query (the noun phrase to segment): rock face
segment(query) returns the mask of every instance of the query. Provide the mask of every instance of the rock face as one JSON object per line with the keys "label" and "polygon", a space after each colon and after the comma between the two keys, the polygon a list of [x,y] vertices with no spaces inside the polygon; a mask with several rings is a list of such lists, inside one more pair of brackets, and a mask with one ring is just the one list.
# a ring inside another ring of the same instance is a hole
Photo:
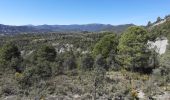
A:
{"label": "rock face", "polygon": [[170,100],[170,94],[168,92],[164,92],[164,94],[162,95],[158,95],[154,97],[156,100]]}
{"label": "rock face", "polygon": [[156,52],[160,54],[160,55],[165,53],[166,51],[166,50],[168,43],[168,39],[164,37],[164,38],[159,39],[161,38],[157,38],[157,40],[155,42],[151,41],[150,41],[147,43],[151,46],[148,48],[152,48],[150,49],[155,48],[156,50]]}
{"label": "rock face", "polygon": [[166,22],[166,19],[163,20],[157,23],[156,23],[151,27],[157,26]]}
{"label": "rock face", "polygon": [[4,100],[17,100],[17,96],[9,96],[4,98],[2,99]]}
{"label": "rock face", "polygon": [[145,95],[143,91],[141,89],[138,93],[138,98],[142,100],[143,99],[145,99]]}

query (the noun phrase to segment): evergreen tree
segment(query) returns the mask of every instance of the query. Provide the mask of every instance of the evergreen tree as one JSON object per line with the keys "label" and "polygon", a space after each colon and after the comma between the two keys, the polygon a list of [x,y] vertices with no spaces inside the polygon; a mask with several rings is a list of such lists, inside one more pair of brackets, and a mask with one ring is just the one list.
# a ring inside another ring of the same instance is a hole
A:
{"label": "evergreen tree", "polygon": [[54,47],[49,45],[42,45],[42,47],[41,45],[39,49],[38,47],[38,49],[35,53],[35,59],[42,61],[43,61],[43,60],[52,62],[55,61],[56,57],[56,52]]}
{"label": "evergreen tree", "polygon": [[104,36],[95,46],[93,50],[94,57],[95,56],[96,56],[100,54],[104,57],[105,57],[105,58],[109,56],[110,51],[112,51],[117,52],[118,38],[118,36],[114,34],[111,34]]}
{"label": "evergreen tree", "polygon": [[148,34],[146,30],[140,27],[138,27],[134,26],[134,27],[127,28],[129,29],[124,33],[122,35],[119,41],[118,49],[119,51],[119,58],[120,58],[119,60],[122,65],[124,65],[125,68],[130,69],[142,69],[146,67],[146,69],[148,65],[148,61],[150,56],[150,52],[147,45],[148,39]]}
{"label": "evergreen tree", "polygon": [[158,17],[156,22],[160,22],[162,19],[159,17]]}
{"label": "evergreen tree", "polygon": [[149,28],[152,24],[151,21],[149,21],[147,25]]}
{"label": "evergreen tree", "polygon": [[11,69],[11,68],[17,71],[20,71],[20,66],[19,65],[21,62],[21,57],[20,52],[17,46],[12,43],[8,43],[4,45],[3,45],[1,49],[0,50],[0,65],[1,69],[7,69],[5,68]]}

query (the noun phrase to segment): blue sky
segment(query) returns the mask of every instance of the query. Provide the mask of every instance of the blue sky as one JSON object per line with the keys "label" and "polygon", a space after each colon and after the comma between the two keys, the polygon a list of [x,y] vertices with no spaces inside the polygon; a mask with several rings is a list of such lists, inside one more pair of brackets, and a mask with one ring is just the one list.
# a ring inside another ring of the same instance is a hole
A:
{"label": "blue sky", "polygon": [[133,23],[139,25],[143,25],[147,24],[148,21],[155,21],[158,16],[163,17],[168,14],[170,14],[170,0],[0,0],[0,24],[17,25],[21,25],[32,24],[36,25],[45,24],[51,24],[49,25],[56,24],[66,24],[64,25],[73,24],[86,24],[93,23],[114,24],[112,25],[124,24]]}

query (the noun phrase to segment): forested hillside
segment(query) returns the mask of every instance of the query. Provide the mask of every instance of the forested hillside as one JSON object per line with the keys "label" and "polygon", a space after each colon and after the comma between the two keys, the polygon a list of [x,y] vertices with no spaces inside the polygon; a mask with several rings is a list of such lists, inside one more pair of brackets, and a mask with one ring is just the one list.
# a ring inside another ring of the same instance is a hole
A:
{"label": "forested hillside", "polygon": [[[9,100],[7,99],[18,100],[28,100],[26,99],[36,100],[111,100],[169,100],[170,90],[170,49],[168,44],[167,51],[163,54],[159,54],[154,48],[150,48],[148,41],[155,41],[159,38],[160,39],[166,38],[170,39],[170,22],[169,17],[165,17],[166,21],[159,20],[153,24],[149,23],[147,27],[133,26],[127,28],[123,26],[123,29],[116,29],[122,34],[117,34],[112,31],[108,32],[101,31],[99,32],[84,32],[90,30],[83,30],[83,32],[52,32],[21,34],[6,36],[0,36],[0,99]],[[44,29],[45,26],[39,26],[40,29]],[[90,26],[88,27],[92,28],[94,27]],[[110,27],[114,29],[114,27],[108,26]],[[95,31],[97,30],[89,29]],[[161,22],[161,24],[157,23]]]}

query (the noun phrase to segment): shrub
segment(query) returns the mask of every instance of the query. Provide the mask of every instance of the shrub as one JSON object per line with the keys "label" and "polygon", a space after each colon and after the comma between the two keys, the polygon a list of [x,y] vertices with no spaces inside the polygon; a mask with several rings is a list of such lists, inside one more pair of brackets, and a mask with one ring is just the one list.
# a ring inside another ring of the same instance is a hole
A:
{"label": "shrub", "polygon": [[63,64],[64,68],[67,70],[72,70],[76,68],[77,68],[76,60],[74,56],[71,56],[67,58],[66,59]]}
{"label": "shrub", "polygon": [[[37,83],[41,80],[45,80],[52,76],[52,69],[49,62],[45,61],[47,62],[42,62],[40,65],[40,63],[32,67],[28,67],[24,70],[22,78],[19,80],[19,83],[23,86],[21,87],[29,88],[27,87],[34,85],[32,84]],[[18,75],[20,76],[21,75],[17,74]]]}
{"label": "shrub", "polygon": [[133,98],[134,99],[138,98],[138,92],[136,90],[132,90],[131,93],[131,95]]}
{"label": "shrub", "polygon": [[105,58],[101,55],[100,55],[96,56],[96,57],[94,65],[96,68],[102,68],[106,70],[108,70],[109,69],[106,63],[106,62]]}
{"label": "shrub", "polygon": [[8,43],[4,45],[3,45],[1,49],[0,50],[0,64],[1,70],[4,69],[13,70],[20,71],[20,67],[19,64],[21,63],[21,59],[20,52],[17,46],[12,43]]}
{"label": "shrub", "polygon": [[87,54],[83,56],[81,60],[81,68],[84,70],[89,70],[93,69],[94,60],[90,54]]}
{"label": "shrub", "polygon": [[54,47],[49,45],[43,45],[38,48],[38,49],[35,53],[35,59],[42,61],[44,60],[52,62],[55,61],[56,56],[56,52]]}
{"label": "shrub", "polygon": [[112,51],[117,52],[118,38],[119,37],[114,34],[110,34],[105,36],[95,45],[95,46],[93,50],[94,57],[95,56],[96,56],[100,54],[104,57],[108,57],[111,50]]}
{"label": "shrub", "polygon": [[11,61],[12,58],[20,58],[20,52],[17,46],[11,43],[8,43],[6,44],[1,48],[0,53],[0,59],[3,60],[7,61]]}

